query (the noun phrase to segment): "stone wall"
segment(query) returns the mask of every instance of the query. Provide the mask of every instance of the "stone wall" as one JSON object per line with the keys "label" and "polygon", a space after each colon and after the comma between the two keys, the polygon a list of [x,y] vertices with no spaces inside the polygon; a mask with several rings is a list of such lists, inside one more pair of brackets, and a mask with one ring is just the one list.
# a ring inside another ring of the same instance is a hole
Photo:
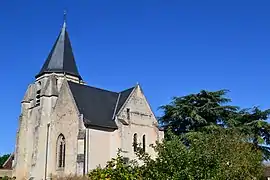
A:
{"label": "stone wall", "polygon": [[154,144],[158,141],[162,140],[164,136],[162,132],[160,132],[157,126],[158,124],[156,119],[139,85],[138,84],[122,108],[117,116],[117,123],[119,127],[119,132],[121,139],[121,148],[124,152],[123,156],[124,156],[130,159],[136,159],[136,156],[134,152],[133,141],[134,134],[137,134],[137,143],[142,145],[142,139],[145,134],[146,145],[145,147],[147,152],[153,157],[157,156],[155,152],[149,145]]}
{"label": "stone wall", "polygon": [[7,177],[12,177],[12,170],[6,169],[0,169],[0,178],[2,177],[9,176]]}
{"label": "stone wall", "polygon": [[[48,169],[48,174],[59,175],[64,175],[75,174],[77,171],[77,165],[78,143],[78,138],[80,123],[80,115],[75,105],[75,103],[69,88],[66,82],[64,82],[59,94],[58,101],[57,99],[56,105],[51,117],[52,120],[51,123],[49,146]],[[57,167],[57,154],[56,149],[57,151],[56,143],[57,145],[57,139],[60,134],[64,134],[66,146],[65,163],[65,167],[61,169]]]}

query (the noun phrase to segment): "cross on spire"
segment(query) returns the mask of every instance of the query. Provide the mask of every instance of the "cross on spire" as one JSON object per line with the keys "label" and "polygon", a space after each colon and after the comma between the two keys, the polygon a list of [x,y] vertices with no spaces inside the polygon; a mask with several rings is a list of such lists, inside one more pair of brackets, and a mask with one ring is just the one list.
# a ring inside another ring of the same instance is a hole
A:
{"label": "cross on spire", "polygon": [[53,47],[44,64],[42,68],[36,78],[46,73],[62,73],[72,75],[77,77],[80,79],[82,79],[78,71],[73,53],[70,40],[68,34],[66,26],[66,11],[64,11],[64,21],[63,26],[59,35]]}
{"label": "cross on spire", "polygon": [[64,23],[63,21],[63,28],[66,28],[66,22],[67,12],[68,11],[64,10],[63,19]]}

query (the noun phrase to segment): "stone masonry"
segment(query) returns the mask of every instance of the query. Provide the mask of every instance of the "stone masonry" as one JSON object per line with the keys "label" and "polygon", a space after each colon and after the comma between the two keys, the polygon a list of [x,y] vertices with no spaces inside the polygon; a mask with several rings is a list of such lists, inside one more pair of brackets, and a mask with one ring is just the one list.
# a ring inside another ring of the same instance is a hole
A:
{"label": "stone masonry", "polygon": [[83,82],[81,77],[78,72],[75,62],[65,22],[52,50],[38,75],[33,83],[29,85],[21,104],[21,112],[19,119],[13,166],[13,176],[16,176],[18,180],[33,178],[39,180],[49,179],[53,176],[80,175],[84,175],[98,166],[104,167],[107,161],[116,156],[118,149],[121,149],[124,157],[131,160],[136,158],[133,145],[135,136],[137,144],[143,144],[146,152],[154,158],[156,154],[150,146],[163,139],[163,132],[159,130],[157,121],[153,112],[139,84],[129,89],[118,93],[88,86]]}

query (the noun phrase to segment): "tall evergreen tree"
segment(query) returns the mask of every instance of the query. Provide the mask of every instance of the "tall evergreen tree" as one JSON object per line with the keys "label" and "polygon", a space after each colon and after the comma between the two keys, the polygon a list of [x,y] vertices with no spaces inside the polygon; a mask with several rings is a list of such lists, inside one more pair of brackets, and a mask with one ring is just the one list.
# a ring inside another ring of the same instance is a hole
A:
{"label": "tall evergreen tree", "polygon": [[270,145],[270,126],[267,120],[270,114],[270,109],[262,110],[258,107],[255,107],[247,109],[240,109],[239,107],[230,105],[231,99],[226,97],[228,90],[222,90],[210,92],[203,90],[198,93],[180,97],[174,97],[171,103],[160,107],[164,113],[160,119],[160,123],[164,125],[165,129],[169,127],[173,130],[175,134],[181,134],[191,132],[203,131],[208,130],[212,130],[218,127],[238,129],[237,130],[249,137],[249,142],[253,143],[254,147],[263,151],[264,153],[265,159],[270,159],[270,148],[267,146]]}
{"label": "tall evergreen tree", "polygon": [[167,105],[161,106],[161,108],[164,112],[164,115],[160,118],[160,122],[166,127],[171,127],[175,133],[185,133],[191,131],[196,131],[203,127],[208,126],[227,126],[231,123],[233,115],[240,109],[236,106],[227,105],[232,100],[224,96],[229,91],[225,90],[222,90],[211,92],[203,90],[196,94],[191,94],[186,96],[180,97],[174,97],[172,102]]}
{"label": "tall evergreen tree", "polygon": [[238,114],[236,118],[236,122],[235,127],[248,136],[251,143],[253,143],[255,148],[261,149],[264,153],[265,159],[270,159],[270,148],[267,146],[270,145],[270,124],[266,121],[269,117],[270,113],[270,109],[264,110],[259,109],[259,107],[255,106],[256,107],[246,109],[242,109]]}

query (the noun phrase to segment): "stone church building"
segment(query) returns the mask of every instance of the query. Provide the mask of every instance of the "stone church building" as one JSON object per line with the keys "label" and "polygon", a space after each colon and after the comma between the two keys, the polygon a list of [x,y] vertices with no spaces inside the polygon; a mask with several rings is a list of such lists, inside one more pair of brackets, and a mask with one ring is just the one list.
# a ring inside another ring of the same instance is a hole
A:
{"label": "stone church building", "polygon": [[116,156],[118,149],[122,149],[122,155],[128,160],[136,158],[133,144],[140,144],[146,152],[155,158],[155,152],[149,145],[161,140],[164,136],[162,131],[159,130],[157,120],[148,103],[139,84],[119,92],[115,92],[86,85],[77,68],[65,22],[52,49],[40,71],[35,77],[35,81],[29,85],[21,104],[21,113],[19,119],[19,127],[17,132],[16,147],[14,155],[13,170],[13,176],[20,180],[32,178],[37,180],[48,179],[52,176],[77,175],[86,175],[90,170],[99,166],[103,167],[107,161]]}

